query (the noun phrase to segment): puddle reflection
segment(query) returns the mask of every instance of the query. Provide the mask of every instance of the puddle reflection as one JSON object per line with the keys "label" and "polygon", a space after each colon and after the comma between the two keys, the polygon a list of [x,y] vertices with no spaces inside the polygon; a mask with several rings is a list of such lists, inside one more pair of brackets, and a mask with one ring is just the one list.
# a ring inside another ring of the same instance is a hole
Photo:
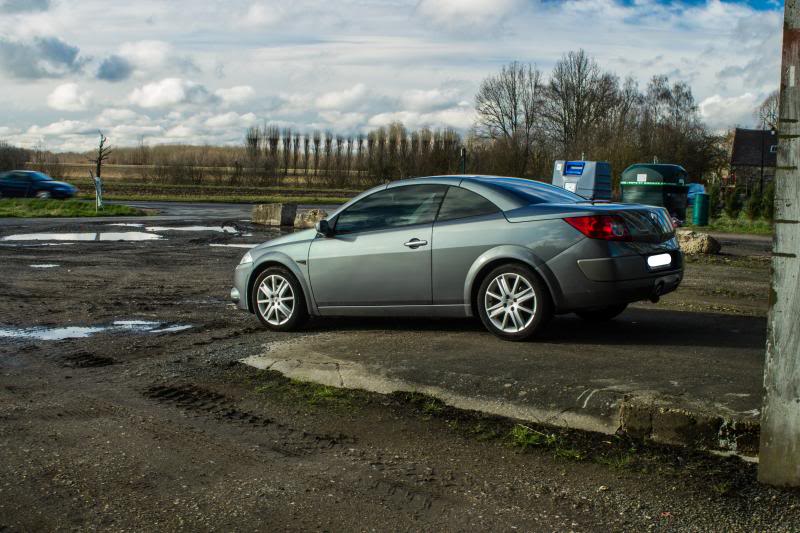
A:
{"label": "puddle reflection", "polygon": [[166,333],[173,333],[188,330],[194,326],[183,324],[171,324],[157,321],[137,320],[119,320],[109,325],[89,326],[43,327],[30,327],[26,328],[12,327],[0,327],[0,338],[27,339],[50,341],[85,338],[104,332],[136,332],[153,334]]}

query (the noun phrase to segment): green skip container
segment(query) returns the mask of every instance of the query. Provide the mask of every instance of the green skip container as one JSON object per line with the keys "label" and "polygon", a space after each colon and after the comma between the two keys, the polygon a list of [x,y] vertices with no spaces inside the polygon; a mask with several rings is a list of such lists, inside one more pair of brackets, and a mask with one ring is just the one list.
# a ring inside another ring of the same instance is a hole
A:
{"label": "green skip container", "polygon": [[709,222],[709,195],[705,193],[700,193],[695,195],[693,203],[692,222],[694,226],[707,226]]}

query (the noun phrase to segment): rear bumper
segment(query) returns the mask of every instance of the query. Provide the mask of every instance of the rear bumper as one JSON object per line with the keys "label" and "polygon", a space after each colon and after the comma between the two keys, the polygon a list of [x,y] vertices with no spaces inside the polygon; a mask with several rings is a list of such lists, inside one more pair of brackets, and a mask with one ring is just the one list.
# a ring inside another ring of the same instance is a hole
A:
{"label": "rear bumper", "polygon": [[[583,254],[587,249],[578,251],[581,255],[568,253],[547,264],[558,281],[560,293],[555,300],[557,312],[564,313],[576,310],[628,303],[656,298],[673,291],[679,287],[683,277],[683,254],[676,246],[654,246],[648,250],[637,250],[637,254],[607,255],[599,257],[595,254]],[[647,257],[657,253],[669,253],[672,260],[669,266],[653,269],[647,266]]]}
{"label": "rear bumper", "polygon": [[636,255],[612,258],[582,259],[577,261],[578,267],[586,278],[591,281],[604,282],[614,282],[624,280],[632,280],[655,277],[664,272],[682,272],[683,264],[683,256],[681,250],[672,250],[661,253],[669,253],[671,261],[669,266],[657,269],[652,269],[647,265],[646,258],[640,255]]}

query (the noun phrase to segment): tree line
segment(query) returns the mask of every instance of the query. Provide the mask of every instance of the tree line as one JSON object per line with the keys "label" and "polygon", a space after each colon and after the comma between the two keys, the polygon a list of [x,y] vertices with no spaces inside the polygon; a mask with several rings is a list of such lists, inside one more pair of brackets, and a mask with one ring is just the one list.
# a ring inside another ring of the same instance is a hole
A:
{"label": "tree line", "polygon": [[[555,159],[610,161],[616,177],[632,163],[656,161],[684,165],[692,180],[711,184],[728,170],[730,135],[715,133],[703,122],[690,86],[684,82],[672,82],[665,74],[652,77],[643,89],[632,77],[623,79],[604,69],[583,50],[566,53],[547,75],[532,64],[513,61],[482,81],[475,98],[475,126],[463,135],[452,129],[409,129],[399,122],[364,133],[347,133],[331,131],[300,131],[271,124],[248,128],[241,147],[146,145],[143,140],[135,147],[117,148],[107,164],[142,166],[141,175],[145,180],[172,183],[217,183],[273,186],[293,183],[336,188],[363,188],[380,182],[416,176],[459,173],[461,166],[461,148],[466,148],[466,172],[518,176],[549,181]],[[36,154],[37,164],[57,172],[59,161]],[[773,107],[767,104],[757,117],[761,123],[769,124]],[[10,151],[0,147],[0,168],[7,165],[3,154]]]}

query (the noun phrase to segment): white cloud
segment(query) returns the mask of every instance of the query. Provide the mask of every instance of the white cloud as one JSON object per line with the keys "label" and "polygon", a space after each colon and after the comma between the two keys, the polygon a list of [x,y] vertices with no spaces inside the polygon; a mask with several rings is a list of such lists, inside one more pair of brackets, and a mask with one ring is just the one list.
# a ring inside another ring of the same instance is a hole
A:
{"label": "white cloud", "polygon": [[171,138],[182,138],[184,139],[192,137],[197,133],[191,127],[184,125],[179,125],[169,129],[165,134],[166,137]]}
{"label": "white cloud", "polygon": [[213,116],[206,119],[205,124],[208,128],[223,128],[238,127],[245,128],[258,122],[258,117],[252,113],[248,113],[241,115],[234,112],[227,113]]}
{"label": "white cloud", "polygon": [[172,46],[166,42],[151,40],[149,41],[128,42],[122,44],[119,49],[119,55],[123,57],[140,68],[157,69],[167,65],[173,52]]}
{"label": "white cloud", "polygon": [[438,25],[455,28],[466,27],[484,27],[496,24],[519,9],[524,4],[519,0],[421,0],[418,5],[418,13],[427,20],[431,21]]}
{"label": "white cloud", "polygon": [[756,95],[749,92],[741,95],[725,97],[718,94],[705,98],[699,105],[700,114],[712,128],[723,129],[733,126],[751,126],[754,121],[753,114],[754,110],[767,95]]}
{"label": "white cloud", "polygon": [[244,85],[221,89],[215,91],[215,94],[222,99],[223,103],[227,105],[233,105],[247,102],[255,97],[256,93],[254,88],[248,85]]}
{"label": "white cloud", "polygon": [[236,22],[241,25],[259,28],[267,26],[273,26],[280,22],[284,19],[285,13],[284,9],[275,2],[266,3],[264,2],[256,2],[251,4],[243,16],[237,18]]}
{"label": "white cloud", "polygon": [[366,86],[362,83],[358,83],[352,87],[344,90],[324,93],[316,99],[316,104],[317,108],[322,109],[338,110],[340,111],[349,109],[359,104],[364,102],[367,94]]}
{"label": "white cloud", "polygon": [[91,103],[92,95],[90,91],[82,91],[76,83],[66,83],[58,86],[48,95],[47,100],[48,106],[56,110],[77,112],[86,110]]}
{"label": "white cloud", "polygon": [[91,131],[91,127],[86,122],[74,120],[64,120],[55,122],[43,127],[33,126],[28,130],[27,134],[38,135],[56,135],[79,134],[83,134]]}
{"label": "white cloud", "polygon": [[129,101],[133,104],[145,108],[161,108],[185,104],[203,104],[211,102],[216,98],[204,86],[194,82],[178,78],[167,78],[160,81],[147,84],[133,90],[129,96]]}
{"label": "white cloud", "polygon": [[368,120],[368,125],[374,127],[385,126],[395,122],[400,122],[412,129],[417,129],[425,127],[435,128],[448,127],[460,130],[466,130],[475,122],[474,110],[469,106],[460,106],[429,113],[422,113],[414,111],[400,111],[376,114]]}
{"label": "white cloud", "polygon": [[451,106],[464,102],[461,92],[455,89],[439,89],[421,90],[415,89],[407,91],[402,95],[401,100],[406,109],[421,111],[427,111]]}

